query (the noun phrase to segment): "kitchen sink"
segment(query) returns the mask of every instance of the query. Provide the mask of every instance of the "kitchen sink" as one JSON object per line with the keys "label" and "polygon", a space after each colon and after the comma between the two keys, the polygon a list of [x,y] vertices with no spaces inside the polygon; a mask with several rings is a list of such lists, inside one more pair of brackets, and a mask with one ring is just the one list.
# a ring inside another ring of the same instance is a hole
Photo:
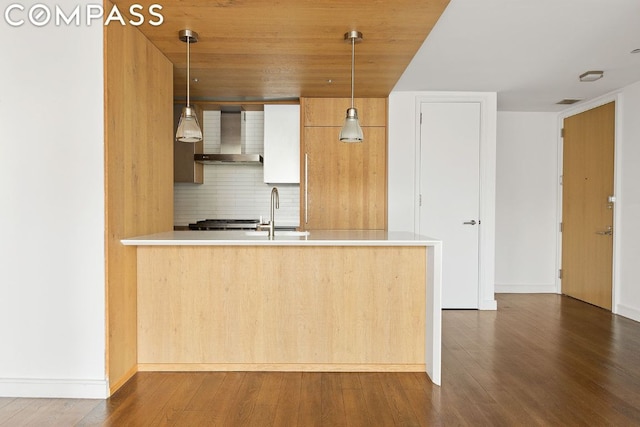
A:
{"label": "kitchen sink", "polygon": [[[307,236],[311,233],[308,231],[303,231],[281,230],[275,230],[275,236],[288,237],[298,237]],[[268,230],[257,230],[255,231],[246,231],[244,235],[251,236],[268,236]]]}

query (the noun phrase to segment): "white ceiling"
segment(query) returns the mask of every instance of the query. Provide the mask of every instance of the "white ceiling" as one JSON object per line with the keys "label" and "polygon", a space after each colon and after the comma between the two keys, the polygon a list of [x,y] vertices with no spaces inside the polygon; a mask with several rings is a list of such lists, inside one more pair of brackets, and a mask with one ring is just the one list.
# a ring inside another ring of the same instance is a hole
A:
{"label": "white ceiling", "polygon": [[[396,85],[394,90],[494,91],[498,93],[498,109],[504,111],[561,111],[569,106],[555,104],[565,98],[591,99],[640,80],[640,53],[631,54],[632,49],[640,48],[640,0],[451,0],[444,13]],[[587,70],[603,70],[603,79],[589,83],[580,82],[578,76]]]}

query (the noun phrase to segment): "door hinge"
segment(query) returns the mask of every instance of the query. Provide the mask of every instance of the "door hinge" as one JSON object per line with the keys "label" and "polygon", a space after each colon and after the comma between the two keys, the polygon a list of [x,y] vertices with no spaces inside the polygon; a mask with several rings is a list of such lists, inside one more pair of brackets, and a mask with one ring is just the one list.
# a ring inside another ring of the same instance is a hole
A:
{"label": "door hinge", "polygon": [[419,206],[422,206],[422,194],[419,194]]}
{"label": "door hinge", "polygon": [[563,175],[560,175],[559,180],[559,185],[561,185],[562,187],[563,183]]}
{"label": "door hinge", "polygon": [[558,278],[561,279],[562,279],[563,274],[563,270],[561,269],[559,269],[558,272]]}
{"label": "door hinge", "polygon": [[562,232],[563,232],[563,222],[560,222],[559,225],[559,231]]}
{"label": "door hinge", "polygon": [[420,124],[422,124],[422,113],[420,113]]}
{"label": "door hinge", "polygon": [[565,130],[563,127],[561,130],[561,138],[564,138],[565,134]]}

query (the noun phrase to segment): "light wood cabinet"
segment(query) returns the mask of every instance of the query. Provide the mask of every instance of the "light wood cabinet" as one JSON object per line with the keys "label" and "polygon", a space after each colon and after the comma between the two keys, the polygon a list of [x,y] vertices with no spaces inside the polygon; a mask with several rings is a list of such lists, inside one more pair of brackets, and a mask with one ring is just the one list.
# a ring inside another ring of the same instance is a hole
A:
{"label": "light wood cabinet", "polygon": [[[137,248],[138,259],[138,369],[144,371],[164,370],[315,371],[424,371],[428,335],[424,332],[433,325],[427,316],[427,264],[426,248],[422,246],[141,246]],[[226,260],[222,263],[211,263],[211,259]]]}
{"label": "light wood cabinet", "polygon": [[[333,126],[342,127],[345,117],[346,111],[351,105],[351,98],[304,98],[304,126]],[[375,126],[380,127],[386,127],[387,123],[387,98],[356,98],[353,103],[358,111],[360,124],[363,127]]]}
{"label": "light wood cabinet", "polygon": [[[184,103],[180,104],[174,104],[174,124],[173,128],[174,150],[174,182],[181,183],[192,183],[203,184],[204,175],[203,164],[194,161],[194,154],[200,154],[204,153],[204,142],[202,141],[195,143],[184,143],[175,140],[175,135]],[[203,128],[203,119],[202,108],[196,105],[191,105],[195,110],[201,129]]]}
{"label": "light wood cabinet", "polygon": [[[386,171],[387,157],[386,99],[359,99],[356,103],[363,127],[364,142],[352,144],[339,142],[338,137],[350,99],[316,98],[303,98],[300,103],[304,112],[301,151],[301,228],[308,230],[319,229],[387,229],[387,176]],[[364,123],[377,124],[368,126]]]}
{"label": "light wood cabinet", "polygon": [[306,229],[384,229],[386,220],[386,176],[385,172],[386,158],[385,154],[386,140],[385,127],[363,127],[365,143],[359,144],[344,144],[337,139],[340,127],[306,127],[304,131],[306,167],[306,208],[304,221]]}

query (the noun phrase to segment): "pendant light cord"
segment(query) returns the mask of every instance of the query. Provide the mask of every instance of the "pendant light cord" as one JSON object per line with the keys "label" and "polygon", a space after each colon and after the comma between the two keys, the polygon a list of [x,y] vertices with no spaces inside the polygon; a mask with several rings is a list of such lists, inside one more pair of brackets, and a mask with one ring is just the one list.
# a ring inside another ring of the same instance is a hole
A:
{"label": "pendant light cord", "polygon": [[351,37],[352,43],[352,49],[351,80],[351,108],[354,108],[354,79],[355,57],[355,37]]}
{"label": "pendant light cord", "polygon": [[187,101],[186,103],[187,107],[190,107],[190,90],[189,86],[190,78],[190,40],[191,40],[190,36],[187,36],[187,41],[186,39],[187,47],[187,75],[186,73],[187,79]]}

